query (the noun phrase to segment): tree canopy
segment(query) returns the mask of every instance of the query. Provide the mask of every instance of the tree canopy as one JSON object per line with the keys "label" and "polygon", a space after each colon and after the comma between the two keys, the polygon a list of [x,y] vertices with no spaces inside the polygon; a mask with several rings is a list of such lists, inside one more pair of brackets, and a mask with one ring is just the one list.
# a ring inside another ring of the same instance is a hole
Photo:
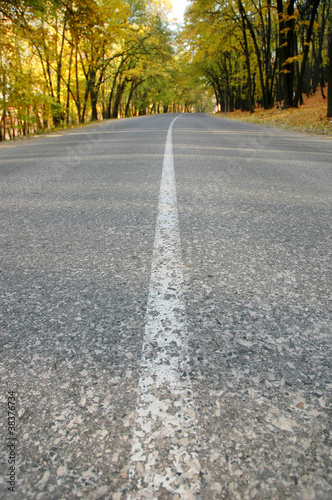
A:
{"label": "tree canopy", "polygon": [[201,109],[206,91],[197,78],[193,78],[194,84],[189,86],[190,70],[180,63],[176,45],[176,36],[169,23],[170,4],[166,1],[158,0],[26,0],[0,0],[0,33],[1,37],[0,68],[0,139],[11,138],[17,134],[25,134],[55,126],[100,119],[160,112]]}
{"label": "tree canopy", "polygon": [[214,91],[218,105],[224,110],[238,108],[254,111],[254,103],[259,103],[267,109],[279,101],[285,107],[298,106],[302,101],[302,93],[314,93],[320,84],[323,94],[328,75],[329,62],[328,49],[328,37],[332,29],[332,19],[330,5],[330,0],[198,0],[191,0],[186,17],[186,25],[182,34],[183,43],[186,47],[192,62]]}

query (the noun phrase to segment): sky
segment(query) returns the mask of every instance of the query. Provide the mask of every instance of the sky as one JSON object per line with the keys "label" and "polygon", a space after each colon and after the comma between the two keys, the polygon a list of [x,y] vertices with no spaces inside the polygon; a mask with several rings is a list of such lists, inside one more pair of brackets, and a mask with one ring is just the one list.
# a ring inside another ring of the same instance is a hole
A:
{"label": "sky", "polygon": [[186,0],[172,0],[173,10],[175,17],[177,17],[179,23],[183,21],[183,16],[186,6],[188,5],[188,1]]}

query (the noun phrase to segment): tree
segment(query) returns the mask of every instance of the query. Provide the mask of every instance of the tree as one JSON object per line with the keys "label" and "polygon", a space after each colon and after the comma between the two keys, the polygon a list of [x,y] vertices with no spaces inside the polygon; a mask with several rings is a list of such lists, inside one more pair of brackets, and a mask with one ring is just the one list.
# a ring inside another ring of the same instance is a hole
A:
{"label": "tree", "polygon": [[294,101],[294,105],[297,106],[299,101],[302,90],[302,84],[308,58],[309,52],[312,36],[314,24],[315,19],[320,1],[321,0],[313,0],[313,3],[311,12],[311,16],[309,25],[306,38],[301,67],[301,69],[298,81],[296,93]]}
{"label": "tree", "polygon": [[329,38],[329,46],[328,44],[329,50],[329,58],[328,77],[328,106],[327,117],[332,117],[332,29],[330,29]]}
{"label": "tree", "polygon": [[167,0],[90,0],[0,0],[0,33],[1,37],[0,66],[0,139],[12,138],[19,133],[29,133],[46,128],[91,120],[152,112],[162,112],[171,109],[189,109],[193,105],[195,92],[190,93],[190,85],[198,84],[197,97],[200,93],[198,82],[179,70],[181,64],[175,49],[175,34],[169,29],[168,14],[170,6]]}
{"label": "tree", "polygon": [[186,25],[183,31],[183,38],[192,62],[205,77],[215,92],[217,104],[225,109],[224,101],[228,100],[228,107],[239,107],[253,111],[254,103],[270,108],[277,101],[282,102],[285,108],[295,106],[303,102],[302,93],[312,94],[320,81],[322,93],[327,76],[327,38],[325,34],[329,18],[331,0],[192,0],[186,14]]}

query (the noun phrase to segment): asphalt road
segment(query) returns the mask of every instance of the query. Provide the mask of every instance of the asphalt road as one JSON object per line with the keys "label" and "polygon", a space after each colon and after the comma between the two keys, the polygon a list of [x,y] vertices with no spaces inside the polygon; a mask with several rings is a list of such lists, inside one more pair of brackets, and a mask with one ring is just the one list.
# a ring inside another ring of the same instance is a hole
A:
{"label": "asphalt road", "polygon": [[1,436],[0,498],[63,499],[277,499],[322,500],[332,498],[331,443],[331,216],[332,140],[201,115],[180,115],[169,130],[174,114],[113,121],[0,147],[1,267]]}

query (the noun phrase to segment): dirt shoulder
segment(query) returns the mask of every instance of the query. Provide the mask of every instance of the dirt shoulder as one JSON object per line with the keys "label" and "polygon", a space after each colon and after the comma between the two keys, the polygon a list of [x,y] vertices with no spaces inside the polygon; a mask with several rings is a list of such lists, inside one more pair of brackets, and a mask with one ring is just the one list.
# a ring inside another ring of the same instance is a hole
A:
{"label": "dirt shoulder", "polygon": [[[304,104],[297,108],[286,109],[281,111],[277,106],[269,110],[265,110],[261,108],[256,108],[254,113],[239,111],[231,112],[226,115],[223,113],[215,113],[214,116],[238,120],[265,125],[271,125],[283,128],[296,130],[316,135],[317,134],[332,137],[332,118],[327,118],[327,99],[323,98],[319,88],[316,94],[308,98],[304,96]],[[324,91],[327,95],[327,90]]]}

